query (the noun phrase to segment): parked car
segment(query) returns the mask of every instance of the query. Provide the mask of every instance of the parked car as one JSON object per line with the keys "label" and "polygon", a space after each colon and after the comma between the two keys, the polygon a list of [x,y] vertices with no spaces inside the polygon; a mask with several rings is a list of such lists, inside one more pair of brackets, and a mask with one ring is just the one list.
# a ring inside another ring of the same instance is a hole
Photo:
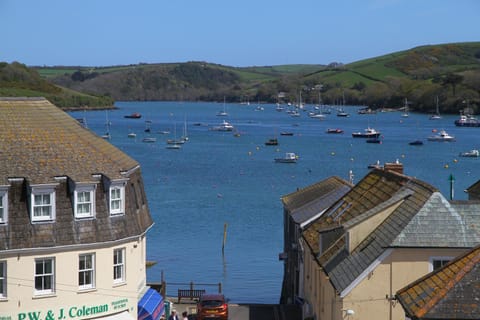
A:
{"label": "parked car", "polygon": [[224,320],[228,320],[228,303],[223,294],[212,294],[204,293],[200,298],[197,304],[197,320],[211,320],[215,319]]}

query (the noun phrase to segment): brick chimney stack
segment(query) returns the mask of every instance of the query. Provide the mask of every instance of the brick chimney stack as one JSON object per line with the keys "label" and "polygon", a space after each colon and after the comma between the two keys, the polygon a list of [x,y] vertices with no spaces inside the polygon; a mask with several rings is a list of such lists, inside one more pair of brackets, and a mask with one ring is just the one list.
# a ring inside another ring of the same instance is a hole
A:
{"label": "brick chimney stack", "polygon": [[385,163],[384,166],[384,170],[388,170],[393,171],[398,173],[403,174],[403,164],[399,162],[398,158],[394,163]]}

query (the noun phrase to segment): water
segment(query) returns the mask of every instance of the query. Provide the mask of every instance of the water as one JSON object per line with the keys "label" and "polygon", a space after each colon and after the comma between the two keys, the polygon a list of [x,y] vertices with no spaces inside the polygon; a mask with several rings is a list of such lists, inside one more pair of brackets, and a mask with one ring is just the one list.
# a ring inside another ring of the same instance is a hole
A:
{"label": "water", "polygon": [[[404,172],[434,185],[448,198],[450,193],[449,175],[455,176],[455,199],[466,199],[467,195],[462,191],[479,179],[478,158],[458,158],[460,152],[480,147],[479,128],[460,128],[453,125],[456,116],[445,116],[440,120],[429,120],[427,115],[410,113],[409,118],[402,118],[400,112],[359,115],[356,107],[345,108],[352,115],[347,118],[338,117],[333,113],[323,120],[309,118],[306,112],[299,117],[292,117],[284,112],[277,112],[274,105],[264,105],[264,111],[255,111],[256,105],[226,105],[227,117],[216,117],[217,112],[223,110],[223,103],[135,102],[117,102],[118,110],[110,111],[70,112],[74,118],[85,118],[90,129],[101,135],[105,133],[106,117],[110,121],[111,143],[130,155],[141,164],[150,210],[155,222],[154,227],[147,234],[147,259],[158,263],[147,271],[148,282],[160,281],[162,270],[167,283],[222,283],[224,293],[234,303],[279,303],[284,264],[278,260],[278,254],[283,251],[283,209],[280,197],[334,175],[348,180],[350,169],[354,175],[354,182],[358,182],[368,171],[367,165],[376,162],[392,162],[397,159],[404,164]],[[352,138],[351,132],[364,130],[368,125],[382,132],[383,144],[368,144],[364,139]],[[180,150],[167,150],[165,140],[182,136],[186,121],[189,140]],[[426,140],[433,130],[444,129],[457,138],[456,142],[430,142]],[[225,119],[232,123],[242,134],[235,138],[231,132],[219,132],[208,130]],[[300,157],[298,164],[274,163],[273,158],[281,156],[286,152],[296,152]],[[157,143],[143,143],[145,120],[151,120],[151,135],[157,138]],[[279,139],[279,146],[265,146],[264,141],[275,136]],[[124,115],[139,111],[144,116],[140,119],[125,119]],[[344,129],[344,134],[325,134],[326,128],[338,128]],[[177,285],[167,285],[167,295],[176,295]],[[423,138],[424,146],[409,146],[408,142]],[[227,230],[224,255],[222,249],[225,223]],[[279,136],[282,131],[294,132],[294,136]],[[126,137],[130,131],[138,133],[135,139]],[[198,286],[214,292],[216,287]],[[171,130],[168,136],[157,132]]]}

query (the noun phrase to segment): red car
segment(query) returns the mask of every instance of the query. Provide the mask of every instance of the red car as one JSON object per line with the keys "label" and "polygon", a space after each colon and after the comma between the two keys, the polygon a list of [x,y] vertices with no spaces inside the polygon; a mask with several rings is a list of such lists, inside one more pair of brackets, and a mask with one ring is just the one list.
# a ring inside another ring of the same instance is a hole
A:
{"label": "red car", "polygon": [[200,298],[197,305],[197,320],[214,320],[212,319],[228,320],[228,305],[224,295],[222,294],[203,294]]}

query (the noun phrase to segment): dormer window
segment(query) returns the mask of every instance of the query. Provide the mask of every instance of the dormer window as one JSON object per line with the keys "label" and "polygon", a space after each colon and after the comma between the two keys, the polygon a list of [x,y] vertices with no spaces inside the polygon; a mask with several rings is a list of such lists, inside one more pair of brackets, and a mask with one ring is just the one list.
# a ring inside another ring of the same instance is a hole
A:
{"label": "dormer window", "polygon": [[95,216],[95,185],[76,185],[74,192],[74,210],[75,218],[90,218]]}
{"label": "dormer window", "polygon": [[109,188],[109,205],[110,215],[117,215],[124,214],[125,210],[125,189],[124,184],[123,182],[119,183],[112,182],[112,183]]}
{"label": "dormer window", "polygon": [[2,224],[7,223],[8,217],[8,187],[4,186],[0,186],[0,224]]}
{"label": "dormer window", "polygon": [[44,185],[40,186],[31,186],[30,191],[30,209],[32,223],[33,222],[50,221],[55,219],[55,189],[53,185]]}

